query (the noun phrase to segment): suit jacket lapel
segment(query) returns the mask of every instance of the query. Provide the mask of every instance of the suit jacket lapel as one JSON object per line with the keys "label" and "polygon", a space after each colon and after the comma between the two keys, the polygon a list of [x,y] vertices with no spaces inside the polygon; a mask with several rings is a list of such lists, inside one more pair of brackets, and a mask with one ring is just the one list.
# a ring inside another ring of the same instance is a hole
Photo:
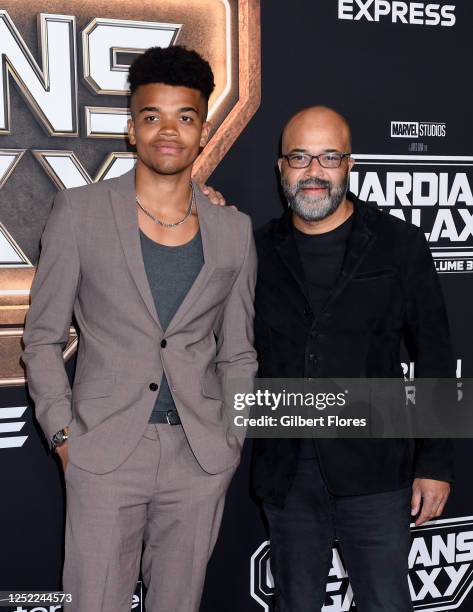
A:
{"label": "suit jacket lapel", "polygon": [[135,170],[134,168],[114,181],[115,185],[110,191],[111,204],[122,248],[132,277],[143,300],[150,314],[160,329],[161,327],[146,273],[143,260],[135,202]]}
{"label": "suit jacket lapel", "polygon": [[362,262],[368,250],[371,246],[375,238],[375,234],[371,231],[367,217],[366,204],[359,201],[352,193],[347,196],[354,203],[353,222],[352,230],[349,236],[345,256],[340,273],[335,284],[323,309],[324,311],[333,300],[340,294],[351,279]]}
{"label": "suit jacket lapel", "polygon": [[[346,253],[340,273],[327,301],[320,312],[324,312],[329,306],[334,298],[341,293],[358,268],[375,238],[367,218],[366,209],[367,204],[361,202],[351,193],[347,196],[354,204],[354,214],[352,231],[348,240]],[[276,241],[275,246],[282,260],[291,273],[308,302],[310,302],[306,285],[305,275],[293,233],[292,220],[292,214],[289,208],[278,221],[276,228]]]}
{"label": "suit jacket lapel", "polygon": [[216,265],[218,249],[218,239],[219,235],[218,226],[219,219],[216,210],[216,206],[210,203],[208,199],[204,196],[195,182],[193,182],[195,193],[195,199],[200,229],[203,249],[204,263],[198,275],[169,324],[166,330],[167,333],[172,331],[175,327],[181,323],[200,295],[204,290],[207,283]]}

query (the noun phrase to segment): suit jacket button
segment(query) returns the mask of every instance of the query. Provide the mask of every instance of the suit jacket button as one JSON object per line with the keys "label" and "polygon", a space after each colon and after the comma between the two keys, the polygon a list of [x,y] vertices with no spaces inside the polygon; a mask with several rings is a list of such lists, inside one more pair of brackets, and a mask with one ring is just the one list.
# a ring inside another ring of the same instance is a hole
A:
{"label": "suit jacket button", "polygon": [[156,391],[158,388],[158,384],[155,382],[151,382],[149,385],[149,389],[152,391]]}
{"label": "suit jacket button", "polygon": [[160,345],[163,348],[165,348],[167,344],[167,341],[164,339],[162,339]]}

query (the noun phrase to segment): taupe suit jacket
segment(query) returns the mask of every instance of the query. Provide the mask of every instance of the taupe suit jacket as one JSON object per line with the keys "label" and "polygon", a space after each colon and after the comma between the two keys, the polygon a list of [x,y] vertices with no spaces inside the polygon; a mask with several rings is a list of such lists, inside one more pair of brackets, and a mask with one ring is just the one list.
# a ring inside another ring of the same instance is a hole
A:
{"label": "taupe suit jacket", "polygon": [[[231,433],[223,414],[222,387],[230,379],[252,380],[257,370],[256,354],[253,345],[254,290],[256,278],[256,257],[250,218],[234,209],[213,206],[196,186],[196,200],[205,262],[198,276],[164,333],[161,327],[143,263],[136,211],[133,170],[120,177],[57,193],[41,239],[42,251],[31,290],[31,305],[27,315],[23,338],[25,347],[22,358],[26,366],[29,391],[35,403],[37,419],[48,439],[58,430],[70,424],[69,461],[84,469],[96,473],[105,473],[118,467],[134,449],[146,428],[156,397],[155,383],[160,383],[164,370],[192,450],[203,469],[210,473],[219,473],[239,461],[242,437]],[[65,370],[62,352],[69,335],[73,312],[80,332],[75,379],[72,390]]]}

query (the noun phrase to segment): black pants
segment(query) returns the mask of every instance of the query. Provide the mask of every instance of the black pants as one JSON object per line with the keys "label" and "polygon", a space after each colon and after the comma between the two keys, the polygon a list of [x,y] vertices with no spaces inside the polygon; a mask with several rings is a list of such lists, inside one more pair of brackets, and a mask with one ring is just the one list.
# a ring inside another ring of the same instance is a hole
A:
{"label": "black pants", "polygon": [[272,504],[264,504],[264,510],[269,523],[271,546],[271,566],[275,584],[275,603],[277,612],[319,612],[326,599],[326,584],[331,564],[333,540],[338,539],[353,591],[357,612],[409,612],[413,610],[407,581],[409,548],[411,540],[409,527],[411,488],[369,495],[335,497],[329,493],[321,475],[317,459],[300,459],[295,480],[282,509]]}

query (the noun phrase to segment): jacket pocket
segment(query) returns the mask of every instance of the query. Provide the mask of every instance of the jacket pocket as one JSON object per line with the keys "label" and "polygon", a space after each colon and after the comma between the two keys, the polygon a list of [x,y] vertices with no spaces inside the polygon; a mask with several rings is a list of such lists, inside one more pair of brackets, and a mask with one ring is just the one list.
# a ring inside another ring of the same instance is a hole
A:
{"label": "jacket pocket", "polygon": [[114,387],[114,379],[110,377],[108,378],[81,381],[73,384],[72,394],[73,400],[79,400],[89,398],[95,398],[106,397],[112,394]]}

